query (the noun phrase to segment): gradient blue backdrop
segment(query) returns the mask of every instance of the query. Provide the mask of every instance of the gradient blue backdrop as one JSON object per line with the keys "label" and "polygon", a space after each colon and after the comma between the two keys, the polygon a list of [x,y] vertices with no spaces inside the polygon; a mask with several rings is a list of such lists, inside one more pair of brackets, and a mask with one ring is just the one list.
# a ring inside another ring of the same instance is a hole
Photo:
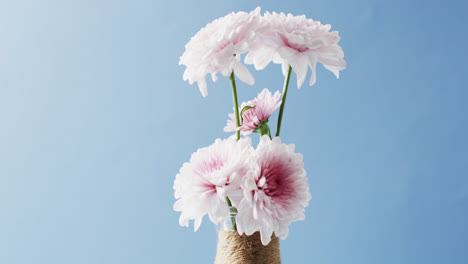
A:
{"label": "gradient blue backdrop", "polygon": [[[288,239],[281,242],[283,263],[357,264],[434,263],[468,264],[468,127],[467,54],[467,5],[461,1],[345,0],[289,1],[115,1],[15,1],[0,1],[0,264],[213,263],[217,237],[214,226],[206,219],[198,233],[178,225],[179,214],[173,211],[173,180],[180,167],[197,148],[208,146],[218,137],[228,137],[222,129],[232,108],[229,80],[222,78],[215,84],[209,82],[209,96],[203,99],[196,88],[181,80],[184,68],[177,64],[186,42],[205,24],[232,11],[249,11],[260,5],[264,11],[281,11],[302,14],[329,24],[340,33],[348,66],[339,80],[319,65],[316,85],[297,90],[294,75],[285,113],[282,134],[283,141],[297,144],[297,151],[303,153],[313,198],[306,212],[306,221],[293,223]],[[278,65],[270,65],[264,72],[253,71],[256,81],[255,88],[238,82],[240,101],[249,100],[265,87],[278,91],[284,82]]]}

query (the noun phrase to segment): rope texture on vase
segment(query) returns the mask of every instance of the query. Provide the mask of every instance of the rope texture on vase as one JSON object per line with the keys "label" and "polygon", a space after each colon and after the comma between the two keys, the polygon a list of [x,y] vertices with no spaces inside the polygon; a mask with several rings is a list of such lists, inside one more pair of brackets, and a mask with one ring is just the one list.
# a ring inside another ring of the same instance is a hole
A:
{"label": "rope texture on vase", "polygon": [[241,236],[235,231],[218,231],[218,242],[216,259],[215,260],[215,264],[281,264],[279,244],[279,239],[274,234],[270,242],[267,246],[262,245],[259,231],[249,236],[244,234]]}

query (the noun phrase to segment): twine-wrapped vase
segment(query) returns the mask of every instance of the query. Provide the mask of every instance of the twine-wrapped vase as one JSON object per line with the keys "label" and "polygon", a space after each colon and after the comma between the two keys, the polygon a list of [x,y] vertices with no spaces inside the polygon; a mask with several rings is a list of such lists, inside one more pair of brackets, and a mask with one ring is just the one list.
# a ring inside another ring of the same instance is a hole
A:
{"label": "twine-wrapped vase", "polygon": [[240,236],[237,231],[233,231],[219,230],[218,235],[217,256],[216,254],[215,264],[281,264],[279,242],[278,236],[273,235],[269,244],[265,246],[261,243],[259,231],[249,236],[244,234]]}

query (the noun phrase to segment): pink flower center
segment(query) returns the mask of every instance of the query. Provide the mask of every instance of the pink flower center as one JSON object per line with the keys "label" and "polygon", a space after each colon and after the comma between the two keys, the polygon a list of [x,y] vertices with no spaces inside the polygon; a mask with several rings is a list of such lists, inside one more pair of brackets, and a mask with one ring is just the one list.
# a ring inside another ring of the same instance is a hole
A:
{"label": "pink flower center", "polygon": [[197,171],[199,176],[203,179],[203,183],[202,186],[206,188],[206,191],[210,193],[215,192],[217,192],[217,187],[221,187],[214,184],[208,179],[204,176],[218,170],[219,170],[224,166],[224,162],[222,161],[220,157],[217,156],[201,163],[199,168]]}
{"label": "pink flower center", "polygon": [[288,47],[298,51],[300,52],[304,52],[309,50],[309,49],[306,45],[302,44],[303,45],[292,43],[291,43],[287,37],[281,34],[280,33],[280,37],[282,40],[284,45]]}
{"label": "pink flower center", "polygon": [[287,160],[283,160],[278,158],[273,158],[269,161],[265,161],[261,166],[261,170],[260,175],[257,182],[257,187],[260,189],[275,202],[283,206],[287,206],[293,202],[295,197],[295,194],[293,177],[290,176],[294,173],[293,168],[289,165]]}

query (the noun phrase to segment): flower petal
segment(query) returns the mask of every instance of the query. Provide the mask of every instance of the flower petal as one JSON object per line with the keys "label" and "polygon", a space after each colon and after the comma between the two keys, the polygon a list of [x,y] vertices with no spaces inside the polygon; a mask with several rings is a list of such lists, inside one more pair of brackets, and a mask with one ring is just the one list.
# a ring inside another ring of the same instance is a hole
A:
{"label": "flower petal", "polygon": [[233,69],[235,74],[239,79],[245,83],[250,85],[254,85],[255,81],[253,77],[250,73],[245,65],[237,61],[233,63]]}
{"label": "flower petal", "polygon": [[310,54],[309,52],[309,67],[310,67],[312,72],[310,80],[309,85],[312,86],[315,84],[316,80],[316,68],[317,58],[314,54]]}
{"label": "flower petal", "polygon": [[250,13],[244,12],[231,13],[225,16],[215,20],[208,24],[193,36],[189,42],[185,45],[185,51],[179,59],[179,64],[187,66],[182,78],[192,84],[197,81],[202,95],[207,97],[207,91],[205,78],[207,74],[211,74],[212,81],[217,81],[216,73],[220,73],[225,76],[229,76],[234,68],[239,74],[239,78],[249,84],[253,84],[253,78],[247,70],[238,65],[233,67],[232,60],[234,55],[240,56],[248,51],[255,41],[258,29],[265,26],[261,21],[260,8],[257,8]]}
{"label": "flower petal", "polygon": [[[340,37],[337,31],[330,32],[331,26],[322,24],[318,21],[307,19],[304,15],[300,16],[286,15],[283,13],[272,13],[266,12],[263,17],[263,21],[267,26],[268,30],[264,30],[260,31],[258,39],[262,40],[255,43],[254,48],[259,49],[259,42],[267,47],[273,47],[276,52],[272,57],[273,62],[277,64],[281,64],[283,75],[287,75],[288,64],[292,66],[297,76],[297,82],[298,88],[302,86],[307,74],[307,68],[304,64],[309,65],[312,71],[312,75],[309,84],[312,85],[316,82],[316,63],[319,62],[323,64],[325,68],[331,71],[339,78],[339,72],[347,67],[344,58],[344,54],[341,47],[338,44]],[[312,52],[316,56],[313,58],[309,58]]]}
{"label": "flower petal", "polygon": [[275,55],[275,50],[270,48],[265,47],[261,47],[261,48],[256,49],[249,52],[246,56],[244,60],[245,64],[252,64],[254,65],[256,70],[263,70],[273,59],[274,53]]}
{"label": "flower petal", "polygon": [[[194,230],[196,231],[200,226],[204,215],[208,214],[210,220],[216,224],[223,220],[228,214],[229,208],[225,200],[225,196],[232,197],[234,202],[239,203],[243,192],[241,188],[241,182],[242,178],[235,175],[244,175],[247,173],[245,165],[246,160],[253,151],[251,144],[250,138],[242,138],[238,142],[234,136],[224,140],[218,139],[209,147],[200,149],[191,156],[189,163],[184,163],[177,176],[174,182],[174,189],[178,198],[174,204],[173,209],[182,213],[179,219],[180,226],[188,226],[190,220],[194,220]],[[221,196],[218,191],[223,194]]]}
{"label": "flower petal", "polygon": [[197,81],[199,88],[200,91],[203,97],[206,97],[208,95],[206,79],[204,78],[202,79]]}
{"label": "flower petal", "polygon": [[292,222],[304,219],[304,208],[307,206],[310,199],[309,187],[305,175],[304,165],[301,154],[294,153],[294,146],[283,144],[278,136],[271,140],[267,135],[263,135],[256,150],[252,153],[249,159],[249,170],[243,178],[241,186],[244,191],[244,198],[240,203],[237,224],[240,234],[244,231],[247,235],[251,232],[260,231],[262,244],[268,244],[273,233],[284,239],[288,233],[288,227]]}
{"label": "flower petal", "polygon": [[300,88],[303,84],[306,78],[307,74],[308,67],[307,66],[307,58],[303,56],[298,56],[295,60],[291,62],[291,66],[297,76],[297,87]]}

